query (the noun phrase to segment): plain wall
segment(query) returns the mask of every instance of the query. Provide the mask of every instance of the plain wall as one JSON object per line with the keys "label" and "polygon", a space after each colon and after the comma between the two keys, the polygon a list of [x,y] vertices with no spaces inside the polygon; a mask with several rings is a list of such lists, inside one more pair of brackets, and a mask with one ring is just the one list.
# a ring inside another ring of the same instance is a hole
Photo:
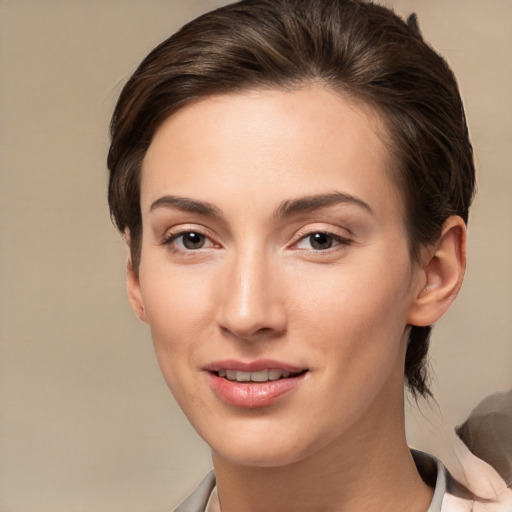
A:
{"label": "plain wall", "polygon": [[[109,221],[106,203],[106,157],[109,118],[122,85],[148,51],[192,16],[223,3],[211,0],[4,0],[0,6],[0,512],[104,512],[167,511],[190,491],[209,468],[209,453],[177,408],[159,373],[147,328],[134,317],[125,298],[124,281],[125,246]],[[397,0],[386,2],[403,15],[416,10],[425,38],[447,57],[459,78],[475,149],[479,190],[470,221],[469,262],[465,285],[454,307],[435,329],[431,360],[435,371],[434,392],[446,423],[458,424],[485,394],[512,386],[512,120],[512,2],[505,0]],[[408,435],[412,444],[436,450],[435,431],[416,426],[428,407],[419,415],[413,406]]]}

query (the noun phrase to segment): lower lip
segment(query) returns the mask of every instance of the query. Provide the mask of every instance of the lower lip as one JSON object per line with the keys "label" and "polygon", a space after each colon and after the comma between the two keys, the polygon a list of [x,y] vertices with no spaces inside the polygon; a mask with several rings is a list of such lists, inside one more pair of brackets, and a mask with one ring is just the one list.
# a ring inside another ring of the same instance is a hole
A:
{"label": "lower lip", "polygon": [[261,382],[246,382],[230,381],[213,373],[209,372],[207,374],[211,388],[221,400],[230,405],[243,408],[256,408],[265,407],[273,404],[297,388],[302,381],[306,373],[303,373],[294,377],[285,378],[273,381]]}

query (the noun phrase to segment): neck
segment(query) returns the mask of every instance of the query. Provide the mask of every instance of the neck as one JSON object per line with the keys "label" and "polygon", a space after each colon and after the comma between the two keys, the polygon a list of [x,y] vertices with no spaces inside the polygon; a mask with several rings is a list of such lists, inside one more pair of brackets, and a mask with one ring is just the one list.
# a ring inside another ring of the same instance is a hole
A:
{"label": "neck", "polygon": [[[403,393],[390,404],[389,398],[380,402],[381,412],[373,408],[373,414],[355,425],[336,440],[310,456],[291,464],[277,467],[251,467],[234,464],[213,452],[213,460],[222,512],[266,512],[270,511],[289,512],[352,512],[364,510],[368,512],[426,512],[432,497],[432,489],[425,485],[418,473],[406,442],[404,426]],[[374,407],[380,407],[378,399]]]}

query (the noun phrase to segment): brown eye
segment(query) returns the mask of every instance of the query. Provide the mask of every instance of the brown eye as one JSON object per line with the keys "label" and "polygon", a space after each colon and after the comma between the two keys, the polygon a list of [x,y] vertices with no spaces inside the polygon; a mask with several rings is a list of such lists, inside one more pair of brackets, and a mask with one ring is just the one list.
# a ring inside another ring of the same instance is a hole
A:
{"label": "brown eye", "polygon": [[311,247],[315,250],[325,250],[331,248],[334,244],[335,240],[330,234],[324,233],[318,232],[320,233],[314,233],[309,235],[308,239]]}
{"label": "brown eye", "polygon": [[209,248],[215,245],[210,238],[200,232],[190,231],[182,231],[177,233],[171,233],[167,238],[163,240],[162,244],[174,252],[182,253],[192,251]]}
{"label": "brown eye", "polygon": [[185,249],[191,250],[203,248],[206,242],[206,237],[200,233],[192,232],[186,232],[177,237],[175,241],[179,245],[181,245],[177,242],[181,239],[181,243]]}
{"label": "brown eye", "polygon": [[318,251],[325,251],[340,246],[346,246],[351,244],[351,240],[336,234],[318,231],[319,232],[312,232],[302,237],[295,246],[296,249]]}

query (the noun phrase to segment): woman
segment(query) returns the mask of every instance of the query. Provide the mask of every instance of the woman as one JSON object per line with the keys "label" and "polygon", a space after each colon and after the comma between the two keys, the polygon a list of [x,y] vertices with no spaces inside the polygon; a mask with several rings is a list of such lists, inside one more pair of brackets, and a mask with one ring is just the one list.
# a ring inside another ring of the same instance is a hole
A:
{"label": "woman", "polygon": [[154,50],[143,62],[122,91],[112,122],[109,198],[112,216],[131,248],[127,268],[128,295],[134,311],[151,329],[157,357],[167,383],[192,425],[211,447],[214,472],[179,510],[266,511],[444,511],[474,506],[474,497],[448,475],[441,462],[428,455],[409,451],[404,434],[403,378],[414,396],[429,395],[425,364],[430,328],[450,306],[461,286],[465,265],[466,222],[474,188],[474,164],[462,105],[454,77],[444,60],[423,42],[413,18],[406,24],[384,7],[356,0],[255,0],[236,3],[199,17]]}

